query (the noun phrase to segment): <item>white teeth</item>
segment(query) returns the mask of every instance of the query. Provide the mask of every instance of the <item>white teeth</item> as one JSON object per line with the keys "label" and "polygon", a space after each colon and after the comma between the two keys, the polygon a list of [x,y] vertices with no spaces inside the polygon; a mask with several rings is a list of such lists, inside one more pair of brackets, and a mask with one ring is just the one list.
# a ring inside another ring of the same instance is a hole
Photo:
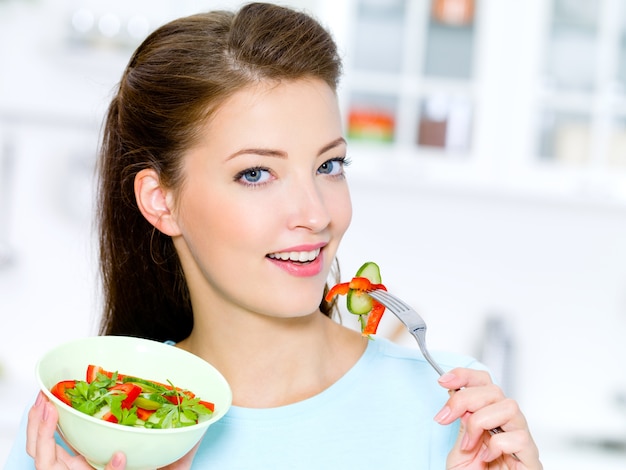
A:
{"label": "white teeth", "polygon": [[288,260],[298,262],[309,262],[314,260],[320,253],[320,249],[304,252],[295,252],[297,251],[288,252],[272,253],[268,255],[270,258],[279,259],[284,261]]}

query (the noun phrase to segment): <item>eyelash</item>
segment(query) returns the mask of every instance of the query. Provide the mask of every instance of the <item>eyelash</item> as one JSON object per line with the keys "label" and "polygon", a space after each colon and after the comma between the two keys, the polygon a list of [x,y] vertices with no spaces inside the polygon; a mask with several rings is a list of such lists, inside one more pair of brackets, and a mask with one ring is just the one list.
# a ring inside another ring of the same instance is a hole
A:
{"label": "eyelash", "polygon": [[[344,169],[351,164],[351,160],[347,157],[345,156],[341,156],[343,157],[336,157],[328,160],[321,165],[323,165],[330,162],[337,162],[341,164],[342,170]],[[336,176],[344,176],[344,172],[343,171],[338,175],[333,175]]]}
{"label": "eyelash", "polygon": [[[253,172],[270,172],[272,171],[268,168],[260,166],[256,166],[243,170],[235,175],[234,180],[245,186],[255,188],[260,187],[269,182],[270,181],[253,182],[249,182],[244,180],[245,176]],[[333,162],[337,162],[344,168],[351,164],[351,160],[345,156],[332,158],[324,162],[318,169],[324,165]],[[344,177],[343,171],[336,175],[329,175],[332,177]]]}
{"label": "eyelash", "polygon": [[267,183],[265,181],[258,183],[253,183],[245,180],[244,177],[249,174],[253,172],[272,172],[269,168],[258,166],[248,168],[243,170],[235,175],[234,180],[245,186],[254,188],[259,187]]}

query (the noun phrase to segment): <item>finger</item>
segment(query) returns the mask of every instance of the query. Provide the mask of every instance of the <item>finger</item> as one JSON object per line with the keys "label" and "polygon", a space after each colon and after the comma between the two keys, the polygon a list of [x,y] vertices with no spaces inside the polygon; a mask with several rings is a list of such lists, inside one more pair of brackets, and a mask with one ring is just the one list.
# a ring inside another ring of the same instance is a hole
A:
{"label": "finger", "polygon": [[[514,462],[518,461],[527,464],[531,469],[533,463],[539,462],[539,452],[528,430],[515,430],[517,431],[506,432],[493,435],[485,444],[482,444],[483,448],[480,456],[482,461],[487,462],[491,462],[501,456],[506,460],[510,460],[510,466],[514,466]],[[519,461],[512,456],[515,455]]]}
{"label": "finger", "polygon": [[519,407],[519,404],[513,399],[507,398],[484,407],[474,412],[467,420],[466,425],[469,430],[490,430],[498,427],[505,431],[509,431],[527,428],[527,422]]}
{"label": "finger", "polygon": [[463,450],[462,447],[463,439],[466,433],[464,424],[461,422],[455,443],[448,457],[448,464],[453,466],[450,468],[467,468],[477,459],[477,453],[475,449]]}
{"label": "finger", "polygon": [[53,404],[52,404],[45,399],[41,405],[40,421],[37,430],[35,449],[35,463],[36,468],[53,468],[57,460],[57,447],[54,435],[58,419],[58,414]]}
{"label": "finger", "polygon": [[125,469],[126,465],[126,457],[124,453],[120,452],[116,452],[112,457],[108,464],[105,466],[105,470],[121,470]]}
{"label": "finger", "polygon": [[494,383],[493,382],[489,373],[485,371],[465,368],[455,368],[439,377],[438,381],[440,385],[451,390],[458,390],[467,387],[482,386]]}
{"label": "finger", "polygon": [[506,399],[485,407],[469,415],[465,420],[466,435],[465,442],[467,444],[465,448],[473,448],[484,436],[485,431],[491,432],[491,430],[500,429],[506,433],[522,430],[527,432],[527,422],[520,410],[517,402],[511,399]]}
{"label": "finger", "polygon": [[502,389],[491,383],[485,385],[462,389],[450,394],[450,397],[442,409],[435,417],[435,421],[441,424],[449,424],[455,420],[469,413],[473,413],[485,407],[505,399]]}
{"label": "finger", "polygon": [[500,387],[494,384],[489,384],[478,387],[464,388],[454,393],[449,399],[447,403],[458,416],[460,416],[468,412],[473,413],[483,409],[488,406],[503,401],[507,399]]}
{"label": "finger", "polygon": [[29,411],[28,416],[26,435],[26,451],[33,459],[35,455],[38,429],[42,419],[43,407],[44,404],[47,400],[42,392],[39,392],[35,402]]}

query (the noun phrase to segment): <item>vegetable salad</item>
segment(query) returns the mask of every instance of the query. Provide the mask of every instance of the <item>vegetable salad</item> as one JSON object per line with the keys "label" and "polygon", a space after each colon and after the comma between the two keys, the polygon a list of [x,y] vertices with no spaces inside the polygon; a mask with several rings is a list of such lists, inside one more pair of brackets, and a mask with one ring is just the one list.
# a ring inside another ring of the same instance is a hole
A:
{"label": "vegetable salad", "polygon": [[214,412],[214,403],[202,400],[190,391],[179,388],[170,382],[166,384],[141,378],[108,371],[97,365],[88,365],[86,373],[86,380],[66,380],[56,383],[51,389],[51,393],[66,404],[88,415],[110,422],[124,425],[158,429],[178,428],[193,425]]}

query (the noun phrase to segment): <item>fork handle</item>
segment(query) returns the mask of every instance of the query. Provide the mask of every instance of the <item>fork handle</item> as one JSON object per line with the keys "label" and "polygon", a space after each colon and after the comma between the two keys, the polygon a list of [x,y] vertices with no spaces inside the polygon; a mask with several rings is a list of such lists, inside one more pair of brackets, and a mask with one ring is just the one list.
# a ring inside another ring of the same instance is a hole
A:
{"label": "fork handle", "polygon": [[444,371],[439,365],[432,357],[429,352],[426,346],[425,333],[426,333],[425,328],[421,327],[410,330],[410,333],[414,336],[423,355],[427,361],[435,370],[440,376],[444,374]]}
{"label": "fork handle", "polygon": [[422,345],[419,341],[418,343],[421,351],[423,355],[430,365],[435,369],[439,376],[443,375],[444,371],[437,363],[432,357],[426,348],[422,346]]}

